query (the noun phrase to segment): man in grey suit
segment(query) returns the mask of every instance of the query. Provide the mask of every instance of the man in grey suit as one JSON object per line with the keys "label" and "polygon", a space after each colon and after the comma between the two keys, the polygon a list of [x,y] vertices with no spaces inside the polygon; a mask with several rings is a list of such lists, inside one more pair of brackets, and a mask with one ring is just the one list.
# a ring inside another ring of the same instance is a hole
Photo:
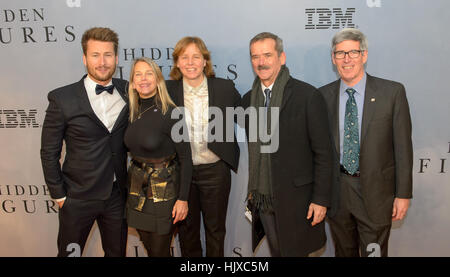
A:
{"label": "man in grey suit", "polygon": [[412,197],[412,174],[413,154],[411,136],[411,119],[404,86],[397,82],[381,79],[366,74],[364,67],[368,57],[367,39],[363,33],[356,29],[343,29],[334,36],[332,42],[332,60],[340,76],[339,80],[333,82],[319,89],[326,100],[330,119],[331,132],[333,136],[339,162],[335,169],[335,187],[333,193],[333,204],[337,209],[335,214],[329,215],[330,228],[335,245],[336,256],[366,256],[373,255],[388,256],[388,242],[392,221],[404,219]]}

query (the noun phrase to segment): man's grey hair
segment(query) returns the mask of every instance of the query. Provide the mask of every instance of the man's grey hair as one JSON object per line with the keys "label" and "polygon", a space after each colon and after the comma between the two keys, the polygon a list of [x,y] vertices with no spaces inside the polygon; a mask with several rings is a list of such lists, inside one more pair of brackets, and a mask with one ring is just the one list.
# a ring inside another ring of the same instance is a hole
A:
{"label": "man's grey hair", "polygon": [[[276,46],[275,44],[275,48],[278,54],[279,57],[283,51],[283,42],[281,38],[274,34],[269,32],[262,32],[253,37],[250,42],[249,46],[251,47],[252,44],[258,41],[260,41],[266,39],[271,39],[275,40]],[[251,51],[250,54],[251,56]]]}
{"label": "man's grey hair", "polygon": [[346,28],[342,30],[335,34],[332,40],[332,52],[334,53],[336,49],[336,45],[342,42],[347,40],[351,40],[360,42],[360,49],[358,50],[364,50],[364,51],[368,50],[368,42],[366,37],[360,30],[353,28]]}

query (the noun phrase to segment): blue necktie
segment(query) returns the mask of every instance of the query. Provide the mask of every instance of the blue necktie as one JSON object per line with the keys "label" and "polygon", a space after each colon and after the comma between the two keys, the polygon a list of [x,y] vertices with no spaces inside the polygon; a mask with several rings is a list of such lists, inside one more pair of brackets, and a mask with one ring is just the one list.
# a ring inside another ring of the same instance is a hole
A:
{"label": "blue necktie", "polygon": [[113,93],[114,85],[107,86],[107,87],[97,84],[95,90],[96,94],[98,95],[102,93],[103,91],[107,91],[110,95],[111,94]]}
{"label": "blue necktie", "polygon": [[349,88],[345,90],[348,93],[349,97],[346,103],[345,113],[344,128],[343,156],[342,162],[344,167],[350,174],[354,174],[358,171],[359,165],[359,149],[360,151],[359,141],[358,113],[356,102],[354,97],[355,89]]}
{"label": "blue necktie", "polygon": [[265,107],[269,107],[270,103],[271,94],[271,90],[268,88],[267,87],[264,91],[265,97],[265,104],[264,102]]}

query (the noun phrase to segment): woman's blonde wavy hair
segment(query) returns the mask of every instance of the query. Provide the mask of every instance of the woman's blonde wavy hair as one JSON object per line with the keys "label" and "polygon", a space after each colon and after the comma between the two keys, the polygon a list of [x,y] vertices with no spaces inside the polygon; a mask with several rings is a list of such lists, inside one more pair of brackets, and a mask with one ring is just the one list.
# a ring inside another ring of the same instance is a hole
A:
{"label": "woman's blonde wavy hair", "polygon": [[138,62],[144,62],[148,64],[152,69],[155,74],[156,78],[157,85],[156,89],[155,102],[158,108],[160,108],[163,114],[164,114],[169,110],[170,106],[176,107],[168,92],[163,75],[159,67],[152,59],[146,57],[142,57],[134,60],[130,72],[130,76],[129,80],[130,84],[128,90],[129,99],[130,115],[130,122],[135,121],[137,117],[139,108],[139,95],[136,89],[133,88],[134,77],[135,71],[135,67]]}

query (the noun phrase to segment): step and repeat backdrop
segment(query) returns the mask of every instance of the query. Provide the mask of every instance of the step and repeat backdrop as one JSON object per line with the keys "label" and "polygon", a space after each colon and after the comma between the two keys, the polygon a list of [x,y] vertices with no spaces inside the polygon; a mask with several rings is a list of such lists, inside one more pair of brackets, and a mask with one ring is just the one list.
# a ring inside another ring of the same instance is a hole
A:
{"label": "step and repeat backdrop", "polygon": [[[339,29],[347,27],[359,28],[367,35],[369,42],[369,57],[366,69],[372,75],[401,82],[405,85],[413,122],[414,166],[414,195],[408,215],[403,221],[394,223],[390,241],[390,256],[450,256],[450,160],[450,96],[447,77],[450,73],[450,38],[448,34],[450,1],[444,0],[349,0],[345,1],[323,0],[251,0],[247,1],[233,0],[224,1],[194,0],[187,1],[165,0],[144,1],[140,0],[26,0],[14,1],[0,0],[0,256],[55,256],[58,224],[58,209],[56,203],[51,199],[43,178],[40,160],[40,137],[47,104],[47,94],[50,90],[79,80],[85,72],[82,61],[81,36],[86,29],[96,26],[106,26],[116,31],[120,39],[119,66],[115,77],[128,79],[131,62],[134,58],[145,56],[154,59],[160,66],[166,79],[172,66],[172,54],[175,43],[185,35],[200,36],[210,49],[217,77],[232,79],[243,96],[250,88],[254,78],[249,57],[249,40],[257,33],[269,31],[279,35],[284,41],[288,67],[293,76],[319,87],[338,78],[330,58],[330,40]],[[241,155],[238,173],[234,174],[228,209],[225,254],[231,257],[268,256],[269,252],[265,240],[254,255],[251,250],[251,227],[244,215],[248,173],[248,157],[246,145],[241,143]],[[82,256],[103,256],[98,227],[94,226]],[[147,256],[135,230],[129,229],[127,256]],[[319,255],[334,256],[334,250],[328,228],[328,242]],[[180,256],[178,238],[173,241],[173,256]]]}

